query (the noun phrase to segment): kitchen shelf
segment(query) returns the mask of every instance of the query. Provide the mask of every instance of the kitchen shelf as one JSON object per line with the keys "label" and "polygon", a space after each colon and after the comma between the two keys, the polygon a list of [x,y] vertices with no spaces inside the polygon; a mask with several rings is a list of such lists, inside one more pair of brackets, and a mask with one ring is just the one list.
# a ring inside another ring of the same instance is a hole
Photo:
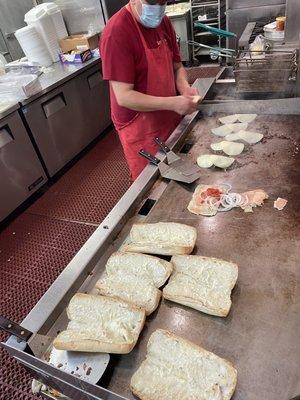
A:
{"label": "kitchen shelf", "polygon": [[[190,0],[190,9],[191,29],[192,41],[200,43],[207,44],[207,40],[209,40],[209,44],[213,47],[225,47],[224,39],[210,32],[202,31],[195,27],[194,23],[198,21],[204,24],[225,30],[226,28],[226,17],[225,13],[226,7],[226,0],[209,1],[201,0]],[[207,49],[199,48],[195,45],[192,46],[193,51],[192,52],[193,58],[195,61],[197,56],[206,55],[210,54],[210,51]],[[198,16],[202,14],[208,14],[208,18],[205,20],[198,20]]]}

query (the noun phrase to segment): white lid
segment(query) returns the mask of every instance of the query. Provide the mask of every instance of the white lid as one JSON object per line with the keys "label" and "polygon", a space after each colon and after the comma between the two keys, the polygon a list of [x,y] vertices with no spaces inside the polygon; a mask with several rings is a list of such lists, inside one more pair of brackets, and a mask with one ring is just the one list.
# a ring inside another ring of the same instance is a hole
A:
{"label": "white lid", "polygon": [[26,13],[24,17],[24,21],[28,24],[34,23],[35,22],[43,18],[48,16],[47,11],[42,8],[38,7],[34,7]]}
{"label": "white lid", "polygon": [[60,11],[60,8],[56,4],[52,2],[47,2],[49,3],[43,3],[38,5],[36,8],[42,9],[46,11],[49,15],[56,13]]}

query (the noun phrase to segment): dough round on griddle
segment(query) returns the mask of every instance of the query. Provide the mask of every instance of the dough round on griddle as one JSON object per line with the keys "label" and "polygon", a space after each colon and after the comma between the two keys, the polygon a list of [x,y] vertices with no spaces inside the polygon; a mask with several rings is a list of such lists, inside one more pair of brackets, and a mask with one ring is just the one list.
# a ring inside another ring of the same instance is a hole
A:
{"label": "dough round on griddle", "polygon": [[229,167],[234,163],[235,159],[230,157],[221,156],[217,156],[217,157],[214,161],[214,165],[220,168],[225,169]]}
{"label": "dough round on griddle", "polygon": [[235,123],[231,124],[227,124],[226,126],[230,128],[231,130],[231,132],[235,133],[240,131],[242,130],[246,130],[248,126],[248,123]]}
{"label": "dough round on griddle", "polygon": [[204,154],[206,155],[202,155],[197,158],[197,163],[199,167],[204,168],[209,168],[214,165],[215,158],[219,156],[208,154]]}
{"label": "dough round on griddle", "polygon": [[257,114],[238,114],[238,120],[242,123],[250,123],[255,120],[255,119],[257,116]]}
{"label": "dough round on griddle", "polygon": [[216,135],[219,136],[223,137],[231,133],[232,131],[232,129],[227,125],[222,125],[222,126],[215,128],[211,129],[211,132]]}
{"label": "dough round on griddle", "polygon": [[228,124],[235,123],[238,119],[238,115],[236,114],[232,115],[226,116],[225,117],[219,118],[219,121],[223,124]]}
{"label": "dough round on griddle", "polygon": [[252,132],[243,130],[239,132],[238,133],[239,137],[243,140],[250,144],[254,144],[257,143],[263,139],[263,134],[256,132]]}
{"label": "dough round on griddle", "polygon": [[217,151],[221,150],[226,154],[230,156],[238,155],[242,153],[244,149],[244,144],[242,143],[238,143],[227,141],[221,141],[223,142],[215,143],[211,144],[211,148],[215,151]]}

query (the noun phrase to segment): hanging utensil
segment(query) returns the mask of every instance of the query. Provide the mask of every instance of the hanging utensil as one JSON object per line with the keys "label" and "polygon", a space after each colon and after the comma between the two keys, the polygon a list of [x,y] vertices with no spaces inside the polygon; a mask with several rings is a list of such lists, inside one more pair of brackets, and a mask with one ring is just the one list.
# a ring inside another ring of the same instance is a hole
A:
{"label": "hanging utensil", "polygon": [[110,359],[109,354],[101,353],[69,352],[71,351],[58,350],[51,346],[53,339],[52,337],[31,332],[10,320],[0,315],[0,329],[16,337],[21,341],[25,342],[33,354],[37,357],[43,359],[59,369],[91,383],[96,384],[100,379],[105,371]]}
{"label": "hanging utensil", "polygon": [[186,183],[191,183],[198,179],[200,177],[200,173],[199,172],[191,175],[185,175],[178,171],[170,165],[169,165],[162,161],[158,159],[149,153],[142,149],[138,153],[145,158],[153,164],[157,166],[162,177],[168,179]]}
{"label": "hanging utensil", "polygon": [[160,138],[156,137],[154,140],[160,147],[167,157],[168,164],[178,172],[182,173],[184,175],[188,176],[199,173],[200,172],[200,168],[194,163],[188,159],[184,159],[179,156],[172,151]]}

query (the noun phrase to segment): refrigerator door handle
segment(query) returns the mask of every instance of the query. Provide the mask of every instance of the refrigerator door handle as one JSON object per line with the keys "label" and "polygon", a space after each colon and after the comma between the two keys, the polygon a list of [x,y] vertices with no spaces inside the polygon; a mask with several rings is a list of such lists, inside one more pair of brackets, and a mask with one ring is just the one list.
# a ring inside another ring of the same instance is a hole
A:
{"label": "refrigerator door handle", "polygon": [[12,141],[14,140],[14,138],[12,134],[11,130],[8,125],[4,125],[6,126],[0,127],[0,150],[6,145]]}
{"label": "refrigerator door handle", "polygon": [[41,104],[46,118],[48,119],[56,113],[65,108],[67,104],[64,96],[62,92],[57,95]]}
{"label": "refrigerator door handle", "polygon": [[88,76],[87,79],[90,90],[99,85],[103,82],[103,78],[100,72],[101,71],[98,71]]}

